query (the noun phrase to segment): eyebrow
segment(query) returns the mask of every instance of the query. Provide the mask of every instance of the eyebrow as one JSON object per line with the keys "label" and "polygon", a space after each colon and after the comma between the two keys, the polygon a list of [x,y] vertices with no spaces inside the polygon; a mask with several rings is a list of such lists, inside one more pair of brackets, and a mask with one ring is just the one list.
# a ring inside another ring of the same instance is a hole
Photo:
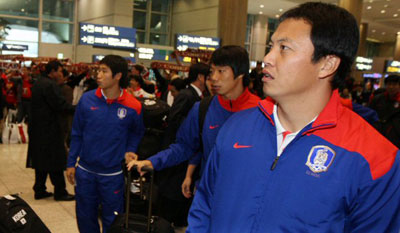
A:
{"label": "eyebrow", "polygon": [[[294,41],[287,37],[283,37],[285,38],[281,38],[276,41],[276,43],[286,42],[290,42],[293,43]],[[272,39],[271,39],[270,43],[274,43]]]}

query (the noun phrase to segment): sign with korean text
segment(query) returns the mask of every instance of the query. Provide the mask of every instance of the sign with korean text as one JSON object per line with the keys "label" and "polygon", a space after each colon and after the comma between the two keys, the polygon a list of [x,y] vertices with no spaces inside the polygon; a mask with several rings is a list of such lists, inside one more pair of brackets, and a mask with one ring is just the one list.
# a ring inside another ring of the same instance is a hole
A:
{"label": "sign with korean text", "polygon": [[396,61],[392,60],[393,61],[386,61],[386,65],[385,72],[388,73],[400,73],[400,61]]}
{"label": "sign with korean text", "polygon": [[208,37],[192,35],[182,34],[176,34],[176,49],[180,51],[183,51],[189,48],[197,49],[210,50],[214,50],[220,47],[221,42],[220,38],[212,37]]}
{"label": "sign with korean text", "polygon": [[80,32],[79,43],[83,45],[90,45],[98,47],[114,48],[119,49],[123,49],[127,50],[134,49],[136,45],[136,28],[119,27],[107,25],[103,25],[87,23],[80,23]]}
{"label": "sign with korean text", "polygon": [[356,56],[355,67],[356,65],[356,70],[361,71],[371,71],[372,69],[373,59],[371,58],[362,57],[358,56],[357,58]]}
{"label": "sign with korean text", "polygon": [[[92,62],[95,63],[100,62],[105,56],[106,55],[98,54],[94,54],[96,55],[92,55]],[[124,57],[126,60],[132,62],[130,63],[135,63],[136,61],[135,57]]]}
{"label": "sign with korean text", "polygon": [[29,49],[28,45],[12,44],[8,44],[4,43],[2,46],[2,50],[17,51],[24,51]]}

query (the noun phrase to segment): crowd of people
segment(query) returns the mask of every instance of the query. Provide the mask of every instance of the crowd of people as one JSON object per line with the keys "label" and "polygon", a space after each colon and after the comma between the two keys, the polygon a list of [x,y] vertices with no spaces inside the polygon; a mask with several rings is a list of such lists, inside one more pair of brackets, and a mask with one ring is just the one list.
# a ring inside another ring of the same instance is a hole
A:
{"label": "crowd of people", "polygon": [[[177,227],[188,227],[188,232],[400,232],[400,218],[400,76],[392,75],[385,78],[384,86],[374,91],[370,83],[357,83],[348,78],[356,55],[359,41],[359,31],[355,18],[343,8],[323,3],[304,3],[280,16],[279,25],[270,42],[269,51],[250,73],[248,52],[243,48],[235,45],[223,46],[214,51],[208,63],[193,61],[187,74],[180,72],[135,64],[131,66],[120,56],[108,55],[94,66],[70,66],[54,60],[42,65],[1,70],[1,119],[6,118],[8,110],[17,110],[15,122],[28,124],[29,139],[27,165],[35,170],[34,199],[41,199],[53,196],[56,201],[75,201],[78,227],[81,233],[101,232],[97,217],[101,216],[103,233],[110,228],[117,214],[124,211],[124,178],[122,161],[130,171],[133,167],[143,175],[142,167],[150,167],[157,171],[159,191],[156,213]],[[156,99],[170,106],[163,130],[159,152],[143,160],[136,153],[145,132],[143,99]],[[66,192],[64,173],[65,168],[68,181],[76,186],[75,195]],[[48,175],[54,187],[54,193],[48,192],[45,184]]]}

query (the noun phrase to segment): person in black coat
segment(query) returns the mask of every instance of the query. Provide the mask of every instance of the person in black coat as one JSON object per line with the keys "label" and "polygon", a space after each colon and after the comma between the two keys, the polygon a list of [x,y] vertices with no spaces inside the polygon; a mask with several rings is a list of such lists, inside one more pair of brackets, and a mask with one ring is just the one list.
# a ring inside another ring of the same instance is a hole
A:
{"label": "person in black coat", "polygon": [[[178,165],[159,172],[159,215],[164,218],[173,223],[175,227],[182,227],[187,225],[187,216],[191,203],[191,199],[186,199],[181,192],[181,186],[186,174],[187,162]],[[168,148],[169,145],[175,141],[177,131],[181,124],[188,114],[190,110],[196,102],[201,100],[203,91],[205,91],[205,82],[209,72],[209,66],[203,63],[199,63],[191,65],[189,72],[189,77],[185,80],[188,84],[187,88],[180,90],[174,101],[167,119],[168,126],[165,133],[162,147],[163,149]]]}
{"label": "person in black coat", "polygon": [[395,145],[400,148],[400,76],[396,75],[389,75],[385,80],[385,86],[386,88],[384,92],[375,96],[371,102],[370,107],[377,112],[379,117],[379,121],[375,125],[379,132],[383,135]]}
{"label": "person in black coat", "polygon": [[66,190],[66,185],[63,171],[65,170],[67,157],[66,150],[64,146],[64,140],[63,133],[59,118],[64,114],[73,112],[74,108],[71,104],[67,103],[61,91],[61,88],[57,85],[56,80],[62,76],[62,65],[59,61],[55,60],[49,62],[46,66],[45,76],[39,77],[32,88],[31,113],[31,121],[28,129],[29,139],[27,163],[27,167],[32,167],[35,171],[35,183],[33,188],[35,193],[35,199],[40,199],[52,196],[53,194],[46,191],[46,181],[48,174],[54,187],[54,199],[64,201],[74,200],[74,195],[70,195]]}

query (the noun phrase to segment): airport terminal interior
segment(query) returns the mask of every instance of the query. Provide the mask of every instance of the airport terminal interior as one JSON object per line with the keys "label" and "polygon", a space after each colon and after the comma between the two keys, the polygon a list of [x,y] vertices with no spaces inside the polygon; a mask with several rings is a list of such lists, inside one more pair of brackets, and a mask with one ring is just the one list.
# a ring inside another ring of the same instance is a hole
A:
{"label": "airport terminal interior", "polygon": [[[100,61],[108,54],[118,55],[126,59],[129,67],[129,73],[137,74],[145,80],[141,90],[132,88],[132,93],[137,97],[156,98],[158,94],[144,89],[144,85],[156,81],[159,69],[162,76],[186,78],[191,64],[195,61],[208,61],[215,50],[226,45],[238,45],[246,49],[249,55],[250,67],[249,73],[257,69],[261,72],[262,61],[267,52],[271,37],[277,28],[279,17],[286,11],[308,1],[304,0],[11,0],[0,0],[0,74],[2,79],[1,86],[5,103],[1,107],[4,114],[1,122],[2,142],[0,146],[0,195],[17,194],[26,201],[52,233],[78,233],[78,229],[75,210],[75,201],[55,201],[53,197],[35,199],[33,187],[35,180],[35,169],[27,168],[28,136],[26,113],[23,117],[17,113],[23,100],[30,97],[18,92],[17,84],[10,80],[14,77],[35,79],[50,61],[58,59],[66,70],[66,83],[69,76],[82,77],[72,89],[70,100],[72,105],[76,105],[83,91],[96,88],[96,79]],[[400,75],[400,0],[321,0],[321,2],[333,4],[344,8],[354,15],[360,27],[360,42],[355,63],[345,87],[340,88],[341,97],[368,108],[375,91],[385,89],[385,79],[392,75]],[[48,177],[46,185],[48,192],[54,192],[52,183]],[[73,195],[75,191],[73,186],[66,180],[68,193]],[[175,232],[185,232],[185,224],[175,227]],[[8,124],[18,128],[17,135],[13,135]],[[254,93],[262,99],[266,96],[254,89]],[[399,106],[400,98],[397,98],[397,109]]]}

